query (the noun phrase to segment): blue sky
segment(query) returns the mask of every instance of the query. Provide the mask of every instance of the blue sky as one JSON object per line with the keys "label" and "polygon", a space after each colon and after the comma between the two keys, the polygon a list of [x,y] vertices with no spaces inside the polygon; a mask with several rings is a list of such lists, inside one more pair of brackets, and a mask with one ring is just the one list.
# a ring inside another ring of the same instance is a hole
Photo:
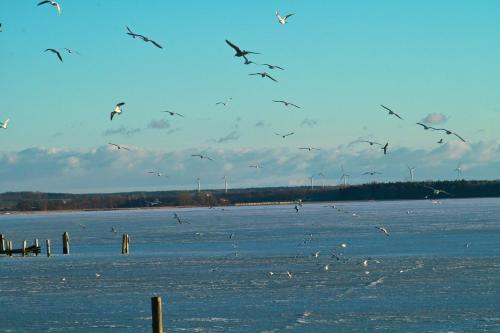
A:
{"label": "blue sky", "polygon": [[[3,190],[31,190],[84,192],[164,188],[188,188],[195,177],[205,175],[207,185],[216,186],[224,173],[231,173],[237,186],[265,185],[294,185],[320,170],[329,169],[329,183],[337,183],[341,164],[360,174],[367,168],[381,170],[385,175],[378,181],[404,179],[406,164],[421,165],[421,179],[444,179],[454,176],[451,170],[461,163],[467,171],[467,178],[498,178],[500,101],[498,86],[500,75],[500,3],[493,1],[255,1],[60,1],[64,13],[60,17],[51,6],[36,6],[36,1],[0,1],[0,21],[3,25],[0,35],[0,119],[11,118],[10,128],[1,132],[0,174],[10,179]],[[279,83],[246,74],[262,71],[264,67],[244,64],[224,42],[226,38],[245,49],[259,51],[251,60],[281,65],[285,71],[268,70]],[[465,145],[448,137],[444,146],[435,144],[443,134],[426,132],[414,124],[430,114],[441,121],[438,125],[455,130],[469,141]],[[351,142],[361,138],[392,143],[390,154],[384,157],[378,150]],[[164,45],[163,50],[125,35],[126,25]],[[257,175],[250,173],[246,165],[251,160],[268,160],[273,169]],[[82,55],[65,55],[63,64],[43,49],[64,47],[78,50]],[[145,171],[155,168],[172,175],[164,185],[144,176]],[[187,155],[200,151],[210,152],[222,159],[207,165]],[[108,141],[134,147],[127,157],[107,148]],[[44,174],[60,181],[38,180],[20,172],[23,168],[20,161],[33,166],[34,178]],[[282,13],[296,13],[285,26],[279,25],[273,15],[276,8]],[[116,102],[126,102],[123,114],[110,122],[109,115]],[[285,99],[301,105],[303,109],[295,110],[272,103],[272,99]],[[388,116],[379,104],[388,105],[403,116],[404,121]],[[320,152],[305,155],[296,148],[309,145],[323,148]],[[167,109],[185,114],[186,118],[169,117],[159,111]],[[283,140],[273,133],[289,131],[297,133]],[[215,102],[229,98],[233,100],[228,107],[215,106]],[[112,181],[118,172],[127,178]],[[358,175],[352,182],[368,181]],[[112,180],[90,182],[101,177]],[[95,163],[106,167],[95,169]]]}

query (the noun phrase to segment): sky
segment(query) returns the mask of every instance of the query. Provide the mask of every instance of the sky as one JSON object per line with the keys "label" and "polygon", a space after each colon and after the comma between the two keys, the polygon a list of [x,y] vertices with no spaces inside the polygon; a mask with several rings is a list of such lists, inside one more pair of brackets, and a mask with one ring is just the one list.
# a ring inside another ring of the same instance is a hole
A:
{"label": "sky", "polygon": [[[500,3],[496,1],[345,1],[328,0],[296,1],[181,1],[61,0],[62,16],[51,5],[36,6],[37,0],[0,1],[0,121],[10,118],[9,128],[0,130],[0,192],[25,190],[78,193],[195,188],[197,176],[207,188],[223,187],[222,176],[227,175],[231,187],[306,185],[313,176],[317,184],[338,185],[343,168],[351,183],[406,180],[409,176],[407,166],[416,166],[416,180],[456,179],[458,165],[466,179],[499,179],[500,170],[499,129],[500,113],[500,19]],[[271,70],[259,65],[246,65],[223,40],[227,39],[244,49],[262,53],[250,57],[254,62],[275,64],[284,68]],[[416,122],[452,129],[466,139],[466,144],[443,132],[424,131]],[[163,50],[127,35],[125,26],[160,43]],[[387,156],[377,146],[371,146],[358,140],[390,142]],[[108,116],[117,102],[125,102],[123,113],[111,121]],[[279,25],[274,14],[277,9],[281,14],[294,13],[286,25]],[[42,52],[49,47],[62,50],[63,64],[53,54]],[[271,102],[284,99],[301,106],[299,110]],[[247,74],[268,71],[278,82]],[[392,107],[404,120],[388,115],[380,104]],[[200,153],[210,155],[215,161],[200,160],[190,155]],[[108,142],[126,145],[131,151],[115,150]],[[163,109],[182,113],[186,118],[168,116]],[[169,177],[155,177],[146,172],[157,169]],[[308,145],[322,149],[310,152],[297,149]],[[363,176],[365,171],[379,171],[383,175]],[[77,50],[80,54],[65,54],[64,47]],[[282,140],[276,133],[296,133]],[[262,164],[262,169],[247,168],[251,164]],[[215,104],[232,98],[226,107]],[[445,144],[436,144],[443,137]]]}

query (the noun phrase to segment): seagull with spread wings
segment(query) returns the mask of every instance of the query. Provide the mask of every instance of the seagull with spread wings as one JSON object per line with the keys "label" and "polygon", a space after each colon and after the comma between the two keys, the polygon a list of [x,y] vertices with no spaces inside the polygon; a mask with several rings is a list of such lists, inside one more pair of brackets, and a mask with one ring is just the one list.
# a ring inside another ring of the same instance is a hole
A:
{"label": "seagull with spread wings", "polygon": [[284,139],[288,136],[290,136],[296,133],[293,132],[287,133],[288,134],[284,134],[276,133],[275,131],[275,135],[280,136]]}
{"label": "seagull with spread wings", "polygon": [[151,43],[158,48],[162,49],[163,47],[159,44],[153,40],[143,35],[132,32],[130,28],[127,25],[126,30],[127,28],[127,35],[130,35],[133,39],[137,38],[141,39],[145,42],[149,42]]}
{"label": "seagull with spread wings", "polygon": [[382,232],[387,236],[389,236],[389,233],[385,227],[375,226],[375,228]]}
{"label": "seagull with spread wings", "polygon": [[63,14],[62,13],[62,10],[60,4],[55,1],[51,0],[46,0],[38,3],[37,6],[40,6],[45,4],[49,4],[57,9],[59,15]]}
{"label": "seagull with spread wings", "polygon": [[116,114],[120,115],[122,112],[122,107],[125,103],[123,102],[119,102],[121,103],[117,103],[113,111],[112,111],[110,115],[110,119],[113,120],[113,118]]}
{"label": "seagull with spread wings", "polygon": [[436,130],[436,128],[429,126],[419,122],[418,122],[415,124],[422,126],[424,130],[430,130],[428,129],[435,130]]}
{"label": "seagull with spread wings", "polygon": [[275,82],[279,82],[271,76],[266,72],[261,72],[257,73],[252,73],[247,75],[259,75],[263,78],[267,78],[266,77],[270,79]]}
{"label": "seagull with spread wings", "polygon": [[389,143],[387,142],[381,149],[383,150],[385,156],[387,153],[387,151]]}
{"label": "seagull with spread wings", "polygon": [[226,39],[227,40],[225,40],[228,45],[236,51],[234,52],[236,52],[234,56],[237,57],[244,57],[249,54],[261,54],[256,52],[246,50],[242,50],[237,46]]}
{"label": "seagull with spread wings", "polygon": [[121,150],[121,149],[129,151],[130,149],[124,146],[117,144],[109,142],[108,144],[115,147],[119,150]]}
{"label": "seagull with spread wings", "polygon": [[284,100],[273,100],[273,102],[277,103],[281,103],[285,106],[292,106],[296,108],[301,108],[301,107],[297,105]]}
{"label": "seagull with spread wings", "polygon": [[448,135],[454,135],[458,138],[463,142],[466,142],[466,140],[458,134],[447,129],[443,128],[436,128],[435,130],[439,131],[443,131]]}
{"label": "seagull with spread wings", "polygon": [[453,196],[452,194],[444,190],[437,189],[429,186],[424,186],[424,187],[429,189],[433,191],[433,194],[437,196],[438,195],[442,193],[447,195],[449,196]]}
{"label": "seagull with spread wings", "polygon": [[206,155],[200,154],[193,154],[190,156],[195,157],[199,157],[201,159],[206,159],[212,161],[213,161],[213,159]]}
{"label": "seagull with spread wings", "polygon": [[275,14],[278,20],[278,21],[281,25],[285,25],[287,23],[287,19],[293,15],[294,15],[294,13],[288,14],[283,17],[281,16],[280,15],[278,11],[276,11]]}
{"label": "seagull with spread wings", "polygon": [[49,48],[44,51],[44,52],[48,52],[47,51],[54,53],[62,63],[63,61],[63,59],[59,51],[53,48]]}
{"label": "seagull with spread wings", "polygon": [[300,150],[308,150],[310,152],[314,150],[318,150],[317,151],[321,150],[320,148],[310,147],[299,147]]}
{"label": "seagull with spread wings", "polygon": [[232,101],[232,98],[231,97],[229,98],[225,101],[222,101],[216,102],[215,106],[216,105],[221,105],[225,107],[226,106]]}
{"label": "seagull with spread wings", "polygon": [[9,128],[8,127],[8,126],[10,119],[9,119],[4,120],[6,121],[0,122],[0,128],[5,129]]}
{"label": "seagull with spread wings", "polygon": [[379,145],[382,146],[382,144],[374,141],[366,140],[361,140],[356,142],[367,143],[371,146],[375,145]]}
{"label": "seagull with spread wings", "polygon": [[265,63],[259,65],[266,66],[269,68],[267,69],[278,69],[283,70],[285,69],[279,66]]}
{"label": "seagull with spread wings", "polygon": [[381,172],[375,171],[367,171],[369,172],[364,172],[363,175],[370,175],[372,176],[376,174],[382,174]]}
{"label": "seagull with spread wings", "polygon": [[179,113],[170,111],[166,110],[168,111],[160,111],[166,113],[167,113],[171,116],[176,116],[176,115],[181,117],[185,117],[185,116]]}
{"label": "seagull with spread wings", "polygon": [[250,168],[261,169],[264,167],[262,165],[258,164],[253,164],[255,165],[251,165],[247,166]]}
{"label": "seagull with spread wings", "polygon": [[380,106],[387,110],[389,115],[393,115],[402,120],[404,119],[398,114],[393,111],[389,108],[383,105]]}

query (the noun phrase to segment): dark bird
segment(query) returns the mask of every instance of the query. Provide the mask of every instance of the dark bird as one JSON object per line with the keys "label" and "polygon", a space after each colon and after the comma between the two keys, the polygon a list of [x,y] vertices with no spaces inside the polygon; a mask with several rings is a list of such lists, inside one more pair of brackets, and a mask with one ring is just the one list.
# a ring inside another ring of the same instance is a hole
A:
{"label": "dark bird", "polygon": [[393,115],[397,117],[402,120],[403,118],[393,111],[387,107],[383,105],[380,106],[382,107],[388,111],[389,115]]}
{"label": "dark bird", "polygon": [[132,32],[130,28],[128,27],[126,27],[127,31],[127,35],[130,35],[133,39],[137,38],[141,39],[145,42],[149,42],[161,49],[163,47],[153,40],[143,35]]}
{"label": "dark bird", "polygon": [[436,128],[435,130],[439,131],[443,131],[448,135],[454,135],[461,140],[461,141],[466,142],[466,140],[456,133],[451,131],[447,129],[441,128]]}
{"label": "dark bird", "polygon": [[299,147],[300,150],[308,150],[310,152],[314,150],[318,150],[317,151],[321,150],[320,148],[310,147]]}
{"label": "dark bird", "polygon": [[386,155],[389,142],[388,144],[388,141],[381,149],[384,151],[384,155]]}
{"label": "dark bird", "polygon": [[114,143],[109,142],[108,144],[117,148],[118,150],[123,149],[129,151],[130,149],[124,146],[119,145]]}
{"label": "dark bird", "polygon": [[61,7],[60,4],[52,0],[46,0],[38,3],[37,6],[39,6],[45,4],[49,4],[57,9],[59,15],[63,14],[62,13]]}
{"label": "dark bird", "polygon": [[122,102],[119,102],[121,103],[117,103],[114,109],[111,113],[110,115],[110,119],[113,120],[114,115],[116,114],[120,114],[122,113],[122,109],[121,107],[126,103]]}
{"label": "dark bird", "polygon": [[234,52],[236,52],[234,56],[237,57],[244,57],[249,54],[260,54],[260,53],[244,50],[242,50],[237,46],[226,39],[227,40],[225,40],[228,45],[236,51]]}
{"label": "dark bird", "polygon": [[370,175],[372,176],[376,174],[383,174],[380,172],[374,171],[370,171],[368,172],[364,172],[363,175]]}
{"label": "dark bird", "polygon": [[377,142],[366,140],[361,140],[357,142],[359,142],[367,143],[371,146],[376,145],[382,145],[382,144]]}
{"label": "dark bird", "polygon": [[213,159],[206,155],[198,154],[192,154],[191,156],[195,157],[199,157],[201,159],[207,159],[211,161],[213,161]]}
{"label": "dark bird", "polygon": [[283,70],[285,69],[281,67],[276,65],[267,64],[263,63],[265,64],[261,64],[259,65],[266,66],[269,68],[267,69],[278,69]]}
{"label": "dark bird", "polygon": [[165,111],[160,111],[163,112],[170,114],[171,116],[175,116],[176,115],[182,117],[183,117],[185,116],[181,114],[176,112],[168,111],[169,110]]}
{"label": "dark bird", "polygon": [[275,135],[280,136],[284,139],[288,136],[290,136],[294,134],[294,132],[292,132],[285,134],[275,133]]}
{"label": "dark bird", "polygon": [[2,23],[0,23],[0,32],[2,32],[2,28],[1,30],[2,26]]}
{"label": "dark bird", "polygon": [[292,106],[296,108],[301,108],[301,107],[295,104],[282,100],[273,100],[273,102],[277,103],[281,103],[285,106]]}
{"label": "dark bird", "polygon": [[251,60],[249,60],[245,55],[244,57],[243,55],[244,61],[245,59],[244,64],[247,65],[253,64],[257,65],[259,65]]}
{"label": "dark bird", "polygon": [[67,48],[62,48],[67,51],[68,54],[72,54],[74,53],[78,55],[80,55],[80,53],[78,51]]}
{"label": "dark bird", "polygon": [[190,224],[189,222],[185,220],[181,220],[181,219],[177,213],[174,213],[174,219],[180,224],[181,224],[185,223]]}
{"label": "dark bird", "polygon": [[277,80],[272,77],[266,72],[260,72],[258,73],[247,74],[250,75],[259,75],[263,78],[267,77],[268,78],[274,81],[274,82],[278,82]]}
{"label": "dark bird", "polygon": [[61,55],[59,51],[55,49],[51,48],[49,48],[44,51],[45,52],[49,51],[51,52],[55,54],[56,54],[56,55],[61,62],[63,62],[62,56]]}
{"label": "dark bird", "polygon": [[430,130],[428,129],[436,130],[436,128],[429,126],[419,122],[416,123],[421,126],[422,126],[424,130]]}
{"label": "dark bird", "polygon": [[444,142],[442,138],[436,143],[441,144],[445,143]]}

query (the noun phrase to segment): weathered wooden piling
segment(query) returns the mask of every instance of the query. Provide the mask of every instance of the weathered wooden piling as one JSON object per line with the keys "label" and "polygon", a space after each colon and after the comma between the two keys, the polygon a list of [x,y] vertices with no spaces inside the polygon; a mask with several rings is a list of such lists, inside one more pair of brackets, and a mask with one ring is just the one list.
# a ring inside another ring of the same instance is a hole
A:
{"label": "weathered wooden piling", "polygon": [[128,234],[123,234],[122,239],[122,254],[124,254],[128,255],[129,253],[129,238]]}
{"label": "weathered wooden piling", "polygon": [[27,253],[26,249],[27,247],[27,241],[25,240],[23,240],[22,249],[22,256],[25,257]]}
{"label": "weathered wooden piling", "polygon": [[35,255],[38,256],[39,252],[38,250],[39,246],[39,242],[38,239],[34,239],[34,246],[36,247],[35,251]]}
{"label": "weathered wooden piling", "polygon": [[162,314],[162,301],[160,296],[156,296],[151,298],[152,314],[152,323],[153,333],[163,333]]}
{"label": "weathered wooden piling", "polygon": [[50,257],[51,253],[51,250],[50,241],[48,238],[46,241],[46,251],[47,257]]}
{"label": "weathered wooden piling", "polygon": [[12,241],[10,240],[7,241],[7,245],[8,249],[7,247],[8,255],[11,256],[12,256]]}
{"label": "weathered wooden piling", "polygon": [[69,253],[69,236],[68,232],[64,232],[63,237],[62,235],[63,247],[63,253],[64,255],[68,255]]}
{"label": "weathered wooden piling", "polygon": [[0,234],[0,252],[2,252],[6,251],[6,249],[5,238],[3,234]]}

